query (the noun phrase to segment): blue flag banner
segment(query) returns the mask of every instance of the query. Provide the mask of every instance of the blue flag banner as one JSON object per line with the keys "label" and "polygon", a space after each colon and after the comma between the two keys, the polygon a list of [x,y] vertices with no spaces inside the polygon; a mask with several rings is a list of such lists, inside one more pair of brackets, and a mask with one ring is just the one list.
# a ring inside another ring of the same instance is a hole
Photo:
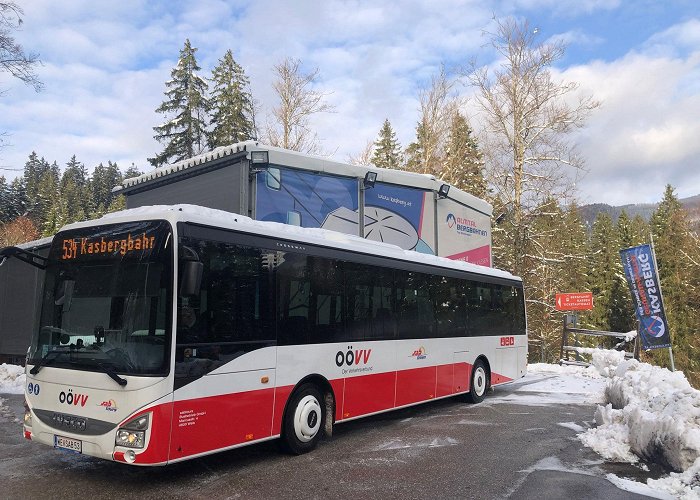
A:
{"label": "blue flag banner", "polygon": [[632,295],[640,325],[639,333],[642,341],[642,345],[645,350],[671,347],[670,335],[662,301],[660,284],[656,270],[653,252],[649,244],[621,250],[620,252],[623,266],[629,287]]}

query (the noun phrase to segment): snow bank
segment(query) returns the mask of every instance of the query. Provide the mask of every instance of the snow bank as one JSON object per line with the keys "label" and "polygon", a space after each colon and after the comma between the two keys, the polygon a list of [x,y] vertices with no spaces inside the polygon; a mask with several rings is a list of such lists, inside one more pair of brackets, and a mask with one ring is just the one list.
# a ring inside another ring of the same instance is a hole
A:
{"label": "snow bank", "polygon": [[26,379],[23,366],[7,364],[0,364],[0,393],[23,394]]}
{"label": "snow bank", "polygon": [[625,360],[623,354],[616,351],[601,351],[593,354],[593,364],[600,373],[608,378],[605,391],[606,405],[598,407],[595,413],[596,428],[592,428],[580,435],[582,442],[606,458],[613,460],[633,462],[640,457],[659,463],[675,471],[687,471],[700,488],[700,411],[700,392],[692,388],[682,372],[671,372],[666,369],[633,360]]}

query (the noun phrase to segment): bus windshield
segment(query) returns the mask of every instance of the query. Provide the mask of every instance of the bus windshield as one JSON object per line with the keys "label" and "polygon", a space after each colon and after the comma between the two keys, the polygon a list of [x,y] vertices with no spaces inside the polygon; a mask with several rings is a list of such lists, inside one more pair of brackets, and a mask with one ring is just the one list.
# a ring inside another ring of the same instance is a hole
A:
{"label": "bus windshield", "polygon": [[28,361],[37,371],[43,366],[50,366],[107,373],[117,381],[121,380],[118,375],[164,375],[168,373],[171,332],[172,274],[172,235],[169,224],[163,221],[146,221],[91,227],[59,233],[53,241],[47,266],[39,327],[33,338]]}

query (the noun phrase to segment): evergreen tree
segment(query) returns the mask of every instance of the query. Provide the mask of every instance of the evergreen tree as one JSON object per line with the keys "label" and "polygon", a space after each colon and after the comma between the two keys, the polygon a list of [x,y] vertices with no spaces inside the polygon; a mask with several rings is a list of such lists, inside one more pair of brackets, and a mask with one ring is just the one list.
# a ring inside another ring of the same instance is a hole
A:
{"label": "evergreen tree", "polygon": [[28,203],[26,193],[26,189],[24,177],[21,176],[14,179],[9,186],[9,200],[7,212],[7,216],[9,221],[21,216],[24,216],[27,212],[27,207]]}
{"label": "evergreen tree", "polygon": [[147,159],[152,165],[159,166],[169,162],[175,162],[198,155],[204,151],[206,146],[207,120],[210,105],[206,96],[208,85],[197,73],[200,69],[195,56],[197,49],[191,46],[188,38],[182,50],[177,64],[171,72],[171,80],[165,83],[167,89],[164,93],[167,98],[155,111],[167,116],[169,120],[159,126],[152,127],[156,134],[154,138],[165,145],[164,150],[153,158]]}
{"label": "evergreen tree", "polygon": [[[611,302],[610,327],[612,331],[627,332],[636,329],[636,322],[635,309],[624,272],[621,266],[615,274],[611,292]],[[618,241],[620,249],[625,249],[642,243],[637,238],[633,233],[633,229],[632,222],[624,209],[618,218],[616,226]]]}
{"label": "evergreen tree", "polygon": [[[663,199],[652,216],[650,226],[654,244],[666,315],[668,322],[677,367],[685,373],[689,381],[697,387],[700,382],[700,357],[694,354],[700,349],[697,333],[700,329],[700,251],[696,239],[690,230],[690,224],[687,213],[682,207],[671,186],[667,184]],[[650,357],[660,364],[667,365],[668,359],[664,350],[654,350]]]}
{"label": "evergreen tree", "polygon": [[427,173],[436,175],[439,168],[438,164],[428,165],[428,157],[427,144],[428,128],[424,121],[420,121],[416,128],[416,141],[410,144],[406,149],[405,154],[406,170],[419,173]]}
{"label": "evergreen tree", "polygon": [[443,180],[455,186],[480,198],[485,198],[487,194],[487,183],[484,176],[484,167],[483,156],[479,149],[477,141],[467,120],[461,113],[454,112],[451,122],[446,147],[446,155],[443,167],[440,175]]}
{"label": "evergreen tree", "polygon": [[43,199],[40,194],[40,186],[44,178],[51,173],[51,168],[47,161],[43,158],[39,158],[35,152],[31,152],[28,160],[25,164],[24,173],[27,201],[27,207],[28,215],[36,225],[41,223],[45,216],[46,210],[48,209],[47,200]]}
{"label": "evergreen tree", "polygon": [[124,174],[123,179],[127,179],[131,178],[138,177],[144,173],[139,170],[133,162],[131,165]]}
{"label": "evergreen tree", "polygon": [[388,119],[386,119],[379,133],[378,139],[374,143],[375,147],[372,159],[372,163],[379,168],[395,169],[402,170],[403,166],[401,148],[394,132]]}
{"label": "evergreen tree", "polygon": [[41,229],[42,236],[46,237],[55,235],[61,228],[61,227],[69,222],[68,207],[68,203],[66,198],[62,196],[57,196],[47,212],[45,220],[43,222]]}
{"label": "evergreen tree", "polygon": [[619,244],[618,237],[609,214],[605,212],[599,212],[593,224],[591,238],[589,285],[590,289],[593,294],[594,308],[590,315],[590,327],[602,330],[610,330],[610,324],[613,289],[616,278],[622,271],[622,266],[619,254]]}
{"label": "evergreen tree", "polygon": [[60,169],[55,161],[45,172],[39,182],[37,190],[37,212],[39,216],[35,221],[36,226],[41,229],[42,233],[47,236],[55,233],[44,234],[44,225],[57,201],[61,199],[60,184]]}
{"label": "evergreen tree", "polygon": [[87,219],[92,212],[93,208],[89,187],[88,176],[86,167],[76,159],[75,154],[68,163],[61,179],[60,186],[60,200],[56,200],[60,207],[65,201],[65,210],[67,214],[67,220],[64,222],[73,222]]}
{"label": "evergreen tree", "polygon": [[211,81],[213,89],[210,99],[212,113],[211,118],[212,131],[209,137],[209,145],[211,149],[255,138],[254,103],[250,87],[250,82],[243,69],[234,59],[230,48],[213,71]]}
{"label": "evergreen tree", "polygon": [[635,246],[643,244],[648,242],[649,238],[650,230],[649,225],[644,219],[641,215],[636,215],[632,220],[630,226],[630,230],[631,242],[630,246]]}
{"label": "evergreen tree", "polygon": [[92,190],[92,197],[95,208],[95,216],[100,216],[107,212],[113,200],[112,189],[122,181],[121,173],[115,163],[108,161],[107,167],[100,163],[93,171],[91,186]]}
{"label": "evergreen tree", "polygon": [[[524,281],[527,304],[528,324],[532,339],[540,341],[540,349],[544,349],[544,356],[539,349],[534,354],[533,360],[557,361],[561,344],[561,315],[555,311],[556,293],[586,290],[585,275],[586,231],[575,206],[571,206],[565,211],[560,207],[556,199],[551,198],[539,206],[529,225],[524,257],[525,271],[522,276]],[[498,242],[499,259],[511,249],[511,245],[503,244],[501,238],[508,235],[508,231],[499,231]]]}
{"label": "evergreen tree", "polygon": [[589,258],[588,235],[578,207],[574,202],[564,211],[562,232],[558,236],[561,241],[563,279],[561,292],[589,291],[587,286]]}
{"label": "evergreen tree", "polygon": [[0,175],[0,223],[4,223],[9,221],[10,213],[10,191],[5,177]]}

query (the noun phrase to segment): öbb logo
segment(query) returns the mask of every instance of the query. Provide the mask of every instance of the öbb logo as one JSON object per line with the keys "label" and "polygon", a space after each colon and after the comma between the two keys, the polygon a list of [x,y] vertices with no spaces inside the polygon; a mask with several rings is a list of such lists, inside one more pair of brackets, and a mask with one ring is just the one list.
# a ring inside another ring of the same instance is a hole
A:
{"label": "\u00f6bb logo", "polygon": [[349,346],[347,352],[339,351],[337,352],[335,362],[338,367],[345,365],[349,366],[363,364],[367,364],[371,353],[371,349],[364,349],[352,350],[352,346]]}
{"label": "\u00f6bb logo", "polygon": [[84,407],[88,399],[88,395],[80,394],[73,394],[72,389],[68,389],[68,393],[62,391],[59,395],[59,402],[63,404],[74,405]]}

